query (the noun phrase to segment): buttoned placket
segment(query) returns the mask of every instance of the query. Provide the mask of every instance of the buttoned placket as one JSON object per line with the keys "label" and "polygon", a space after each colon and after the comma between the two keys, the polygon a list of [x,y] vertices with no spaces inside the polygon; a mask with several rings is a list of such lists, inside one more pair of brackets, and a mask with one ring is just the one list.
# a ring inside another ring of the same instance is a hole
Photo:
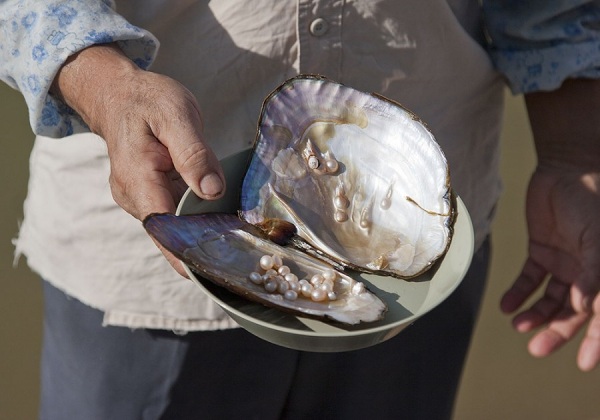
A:
{"label": "buttoned placket", "polygon": [[342,17],[344,0],[328,1],[314,1],[298,0],[298,12],[297,29],[299,44],[299,71],[303,73],[320,74],[336,80],[341,79],[342,43],[341,33],[342,29]]}

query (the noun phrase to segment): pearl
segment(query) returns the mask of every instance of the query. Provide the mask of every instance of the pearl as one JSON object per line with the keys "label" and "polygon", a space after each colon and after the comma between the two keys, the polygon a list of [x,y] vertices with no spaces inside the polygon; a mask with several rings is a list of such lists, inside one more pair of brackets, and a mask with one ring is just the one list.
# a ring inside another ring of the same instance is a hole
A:
{"label": "pearl", "polygon": [[335,213],[334,217],[337,223],[342,223],[348,220],[349,217],[348,216],[346,212],[342,210],[337,210]]}
{"label": "pearl", "polygon": [[332,285],[328,283],[325,282],[318,286],[318,288],[326,292],[333,291],[332,289]]}
{"label": "pearl", "polygon": [[287,290],[284,294],[284,298],[288,300],[296,300],[298,297],[298,295],[296,291],[292,290]]}
{"label": "pearl", "polygon": [[301,287],[299,282],[294,282],[293,280],[292,282],[288,282],[290,290],[292,290],[296,292],[299,292]]}
{"label": "pearl", "polygon": [[276,280],[274,279],[269,279],[269,280],[265,282],[264,287],[267,292],[272,293],[276,291],[278,287],[278,284]]}
{"label": "pearl", "polygon": [[371,222],[366,218],[361,218],[359,224],[361,228],[366,229],[370,227],[371,226]]}
{"label": "pearl", "polygon": [[320,165],[320,163],[317,157],[313,155],[310,155],[308,159],[308,165],[310,169],[317,169]]}
{"label": "pearl", "polygon": [[380,203],[380,207],[385,210],[389,209],[391,205],[391,200],[387,198],[383,198]]}
{"label": "pearl", "polygon": [[306,284],[301,285],[301,289],[300,290],[303,296],[307,297],[311,297],[313,290],[313,288],[311,284],[308,283]]}
{"label": "pearl", "polygon": [[322,275],[320,274],[316,274],[311,277],[310,282],[313,286],[320,285],[323,281],[324,279]]}
{"label": "pearl", "polygon": [[289,267],[285,265],[281,265],[277,271],[280,275],[285,276],[285,275],[290,273],[290,271],[291,271]]}
{"label": "pearl", "polygon": [[262,284],[264,281],[262,275],[257,272],[251,272],[249,275],[249,279],[255,284]]}
{"label": "pearl", "polygon": [[325,300],[327,296],[327,294],[324,290],[318,289],[314,289],[311,294],[311,299],[314,301],[320,302]]}
{"label": "pearl", "polygon": [[283,262],[281,257],[280,256],[275,254],[275,255],[272,256],[273,266],[278,267],[282,266]]}
{"label": "pearl", "polygon": [[291,273],[288,273],[284,275],[285,280],[289,282],[298,282],[298,278],[295,274]]}
{"label": "pearl", "polygon": [[330,173],[335,173],[339,169],[339,165],[337,161],[334,159],[327,159],[325,163],[326,164],[327,172]]}
{"label": "pearl", "polygon": [[259,264],[262,269],[267,270],[271,269],[273,266],[273,259],[272,257],[268,255],[264,255],[264,256],[260,258]]}
{"label": "pearl", "polygon": [[322,275],[325,280],[329,280],[333,282],[336,278],[337,277],[336,272],[332,269],[327,269],[323,271]]}
{"label": "pearl", "polygon": [[278,285],[277,289],[279,293],[283,294],[289,290],[290,289],[289,285],[286,281],[282,280],[280,281],[278,281]]}
{"label": "pearl", "polygon": [[337,296],[335,292],[331,291],[329,292],[328,292],[327,296],[330,301],[336,300],[337,298]]}
{"label": "pearl", "polygon": [[350,203],[347,197],[346,197],[342,195],[337,195],[334,199],[334,203],[335,207],[342,210],[348,208]]}

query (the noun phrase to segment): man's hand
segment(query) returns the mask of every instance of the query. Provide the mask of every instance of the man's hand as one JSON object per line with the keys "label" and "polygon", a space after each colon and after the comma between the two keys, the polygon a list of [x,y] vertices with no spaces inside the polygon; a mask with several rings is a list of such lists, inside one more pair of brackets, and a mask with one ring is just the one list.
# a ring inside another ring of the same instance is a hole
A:
{"label": "man's hand", "polygon": [[521,273],[513,285],[505,294],[501,302],[501,308],[504,312],[511,313],[516,310],[540,287],[545,285],[544,294],[530,307],[519,313],[512,321],[518,332],[528,332],[543,327],[529,342],[529,352],[535,356],[541,357],[549,355],[573,338],[578,331],[589,321],[586,335],[581,344],[578,359],[578,366],[585,371],[593,369],[600,360],[600,254],[600,174],[572,173],[554,169],[538,169],[531,179],[527,197],[526,215],[529,231],[529,255]]}
{"label": "man's hand", "polygon": [[[202,131],[202,121],[196,100],[190,92],[177,82],[165,76],[141,70],[133,63],[114,45],[98,45],[86,49],[71,57],[57,74],[52,91],[78,112],[93,131],[106,140],[111,167],[110,184],[113,197],[120,206],[139,220],[154,212],[174,212],[178,202],[188,186],[200,197],[208,200],[219,198],[224,192],[224,178],[217,158],[205,143]],[[185,275],[180,262],[171,254],[161,248],[168,260],[180,274]]]}
{"label": "man's hand", "polygon": [[567,80],[557,91],[526,94],[526,101],[538,157],[538,166],[530,181],[527,195],[526,214],[529,236],[529,255],[518,278],[501,300],[501,309],[508,313],[518,310],[537,289],[545,284],[545,293],[532,306],[516,315],[512,323],[519,332],[542,328],[529,343],[529,352],[540,357],[548,355],[573,338],[578,331],[588,323],[587,333],[581,344],[578,357],[578,366],[585,371],[593,369],[600,361],[600,119],[596,116],[600,105],[600,80]]}

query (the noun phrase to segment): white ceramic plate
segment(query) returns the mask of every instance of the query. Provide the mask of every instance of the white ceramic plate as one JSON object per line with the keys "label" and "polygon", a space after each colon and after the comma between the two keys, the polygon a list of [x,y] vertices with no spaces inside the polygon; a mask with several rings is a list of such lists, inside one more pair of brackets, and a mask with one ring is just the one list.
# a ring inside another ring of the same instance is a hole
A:
{"label": "white ceramic plate", "polygon": [[[243,328],[263,339],[282,346],[299,350],[327,352],[355,350],[377,344],[396,335],[420,317],[438,305],[450,295],[461,282],[472,260],[474,241],[472,224],[464,203],[457,196],[457,207],[458,213],[454,229],[454,234],[447,254],[426,273],[410,281],[388,277],[349,272],[348,274],[361,281],[387,304],[388,310],[383,320],[377,322],[345,327],[292,315],[248,301],[228,291],[197,275],[186,267],[187,274]],[[190,190],[185,193],[176,213],[184,215],[218,211],[223,212],[236,212],[239,208],[239,191],[247,166],[249,154],[248,150],[221,160],[227,181],[227,194],[217,201],[203,201]]]}

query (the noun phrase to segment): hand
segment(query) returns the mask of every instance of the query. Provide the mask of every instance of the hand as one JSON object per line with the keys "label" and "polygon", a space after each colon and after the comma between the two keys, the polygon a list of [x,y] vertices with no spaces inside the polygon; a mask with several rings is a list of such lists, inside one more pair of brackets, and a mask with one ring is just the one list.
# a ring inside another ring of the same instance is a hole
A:
{"label": "hand", "polygon": [[600,173],[551,168],[539,168],[531,178],[527,195],[526,212],[529,234],[529,255],[518,278],[502,298],[501,309],[509,314],[523,306],[525,302],[539,288],[545,285],[545,292],[531,307],[524,309],[513,318],[513,325],[518,332],[526,332],[541,328],[529,342],[529,350],[532,355],[541,357],[549,355],[573,338],[576,333],[587,324],[587,332],[579,348],[578,365],[582,371],[592,370],[600,360],[600,258]]}
{"label": "hand", "polygon": [[[154,212],[175,212],[177,203],[189,185],[199,197],[210,200],[220,197],[224,191],[224,178],[218,160],[206,144],[202,132],[202,121],[196,100],[190,92],[177,82],[165,76],[141,70],[136,66],[114,45],[101,45],[89,48],[72,57],[59,73],[55,81],[55,91],[73,108],[78,112],[94,132],[103,137],[107,144],[111,167],[110,184],[113,197],[120,206],[139,220]],[[169,261],[180,274],[185,275],[180,261],[171,254],[159,246]]]}

